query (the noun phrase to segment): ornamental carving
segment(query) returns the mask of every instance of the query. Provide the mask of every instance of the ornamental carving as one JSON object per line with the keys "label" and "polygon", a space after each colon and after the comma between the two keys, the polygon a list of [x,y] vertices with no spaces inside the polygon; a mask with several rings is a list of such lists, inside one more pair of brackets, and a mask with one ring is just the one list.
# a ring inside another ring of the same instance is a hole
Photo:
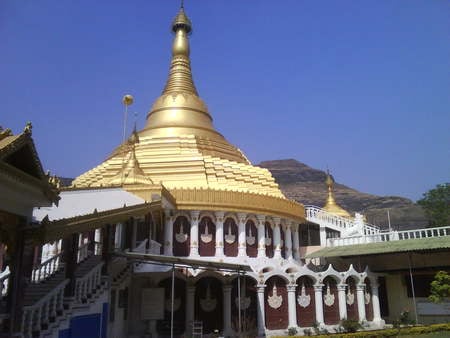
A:
{"label": "ornamental carving", "polygon": [[184,233],[184,228],[182,223],[179,228],[179,232],[175,234],[175,238],[178,243],[182,243],[186,242],[186,241],[188,237],[187,233]]}
{"label": "ornamental carving", "polygon": [[304,308],[305,308],[309,306],[311,302],[311,296],[306,294],[306,289],[304,283],[302,283],[301,291],[300,295],[298,295],[297,299],[298,305]]}
{"label": "ornamental carving", "polygon": [[272,238],[269,237],[269,233],[267,228],[266,227],[265,240],[265,245],[267,246],[271,246],[272,242]]}
{"label": "ornamental carving", "polygon": [[212,240],[213,235],[209,233],[208,222],[207,220],[207,223],[205,225],[205,231],[200,237],[203,243],[210,243]]}
{"label": "ornamental carving", "polygon": [[[173,306],[173,310],[175,312],[179,310],[181,303],[181,299],[179,298],[175,298],[174,301]],[[171,303],[171,299],[166,299],[165,302],[165,310],[169,312],[171,312],[172,310]]]}
{"label": "ornamental carving", "polygon": [[[244,293],[241,297],[240,302],[240,307],[241,311],[243,310],[247,310],[249,307],[251,303],[251,298],[246,296],[245,295],[245,290]],[[237,296],[235,299],[235,304],[238,309],[239,307],[239,299]]]}
{"label": "ornamental carving", "polygon": [[353,294],[350,288],[349,288],[347,293],[346,296],[346,302],[348,305],[352,305],[354,304],[355,296],[354,291]]}
{"label": "ornamental carving", "polygon": [[249,228],[249,234],[250,235],[246,236],[246,241],[248,245],[254,245],[256,241],[256,239],[254,235],[252,233],[252,228]]}
{"label": "ornamental carving", "polygon": [[275,309],[278,309],[282,304],[282,300],[283,302],[282,296],[277,294],[277,290],[276,285],[274,285],[272,291],[272,296],[268,296],[268,299],[267,299],[269,306]]}
{"label": "ornamental carving", "polygon": [[327,282],[326,292],[323,298],[325,305],[330,307],[334,305],[335,299],[335,295],[331,293],[330,288],[329,282],[328,284]]}
{"label": "ornamental carving", "polygon": [[228,231],[226,235],[225,236],[225,242],[229,244],[231,244],[235,242],[236,238],[236,236],[231,233],[231,225],[228,226]]}
{"label": "ornamental carving", "polygon": [[200,305],[203,311],[206,312],[211,312],[215,309],[217,304],[217,300],[216,298],[212,298],[211,295],[210,285],[208,284],[206,291],[206,295],[205,298],[201,299],[200,300]]}
{"label": "ornamental carving", "polygon": [[371,298],[371,294],[366,290],[365,289],[364,296],[365,303],[367,306],[370,302]]}

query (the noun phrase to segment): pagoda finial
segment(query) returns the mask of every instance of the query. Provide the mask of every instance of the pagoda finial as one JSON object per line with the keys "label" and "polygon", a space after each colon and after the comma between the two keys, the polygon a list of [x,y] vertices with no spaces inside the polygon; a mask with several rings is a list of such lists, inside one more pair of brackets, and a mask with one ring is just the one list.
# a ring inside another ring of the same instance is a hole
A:
{"label": "pagoda finial", "polygon": [[327,169],[327,174],[325,182],[327,186],[328,192],[328,194],[325,206],[323,208],[324,210],[342,217],[351,217],[351,215],[344,209],[337,204],[334,197],[333,191],[333,187],[334,181],[332,177],[328,168]]}
{"label": "pagoda finial", "polygon": [[175,35],[172,47],[172,59],[170,67],[169,77],[162,94],[177,93],[184,93],[198,95],[197,91],[193,82],[190,64],[190,50],[188,36],[192,31],[192,25],[184,10],[184,5],[182,1],[180,9],[177,14],[172,23],[172,31]]}

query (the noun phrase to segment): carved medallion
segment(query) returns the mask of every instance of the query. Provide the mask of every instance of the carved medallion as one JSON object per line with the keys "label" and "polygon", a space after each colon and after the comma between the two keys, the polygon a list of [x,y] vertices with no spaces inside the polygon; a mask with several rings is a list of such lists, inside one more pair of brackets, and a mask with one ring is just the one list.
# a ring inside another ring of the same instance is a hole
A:
{"label": "carved medallion", "polygon": [[301,292],[299,296],[298,294],[297,300],[298,304],[302,307],[305,308],[309,306],[311,301],[311,296],[306,294],[306,291],[304,283],[302,283]]}
{"label": "carved medallion", "polygon": [[179,230],[179,232],[175,234],[175,238],[178,243],[183,243],[187,241],[188,235],[184,233],[184,229],[182,224],[181,223]]}
{"label": "carved medallion", "polygon": [[225,242],[229,244],[231,244],[235,242],[236,236],[231,233],[231,225],[228,226],[228,231],[226,235],[225,236]]}
{"label": "carved medallion", "polygon": [[351,289],[349,288],[347,293],[346,296],[346,303],[349,305],[353,305],[354,303],[355,298],[355,294],[351,292]]}
{"label": "carved medallion", "polygon": [[268,299],[267,299],[269,306],[275,309],[278,309],[282,304],[282,300],[283,302],[282,296],[277,294],[277,290],[276,285],[274,285],[272,291],[272,296],[268,296]]}
{"label": "carved medallion", "polygon": [[210,243],[212,240],[213,235],[209,233],[208,223],[207,225],[206,223],[205,228],[205,233],[201,234],[200,239],[201,237],[202,242],[206,243]]}
{"label": "carved medallion", "polygon": [[255,237],[252,233],[252,230],[250,226],[249,230],[249,234],[250,235],[246,236],[246,241],[248,245],[254,245],[256,241]]}
{"label": "carved medallion", "polygon": [[[248,309],[251,303],[251,298],[244,295],[244,296],[241,297],[240,302],[241,311],[244,310]],[[239,299],[237,296],[235,299],[235,304],[238,309],[239,307]]]}
{"label": "carved medallion", "polygon": [[[174,299],[173,308],[174,312],[178,311],[180,307],[181,303],[181,299],[180,298],[176,298]],[[165,300],[165,310],[169,312],[171,312],[171,300],[170,298]]]}
{"label": "carved medallion", "polygon": [[217,299],[211,297],[210,285],[208,284],[206,291],[206,295],[205,298],[201,299],[200,300],[200,305],[201,307],[204,312],[212,312],[216,307],[217,303]]}
{"label": "carved medallion", "polygon": [[335,295],[331,293],[330,288],[329,282],[328,284],[327,282],[326,293],[323,297],[324,302],[326,306],[330,306],[329,307],[333,305],[335,301]]}

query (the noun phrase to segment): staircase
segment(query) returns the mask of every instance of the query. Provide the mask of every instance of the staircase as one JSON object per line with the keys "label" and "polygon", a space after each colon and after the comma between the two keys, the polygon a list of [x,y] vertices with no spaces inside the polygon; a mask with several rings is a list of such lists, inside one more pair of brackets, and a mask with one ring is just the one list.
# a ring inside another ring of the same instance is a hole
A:
{"label": "staircase", "polygon": [[101,276],[101,269],[104,264],[99,256],[91,256],[79,264],[75,272],[75,296],[70,298],[64,297],[64,290],[69,281],[65,278],[64,269],[59,270],[41,282],[29,284],[24,292],[24,301],[25,303],[22,322],[22,328],[23,336],[27,338],[36,337],[53,337],[59,327],[67,327],[73,313],[81,309],[88,309],[91,305],[95,304],[98,299],[107,289],[108,283],[107,278]]}

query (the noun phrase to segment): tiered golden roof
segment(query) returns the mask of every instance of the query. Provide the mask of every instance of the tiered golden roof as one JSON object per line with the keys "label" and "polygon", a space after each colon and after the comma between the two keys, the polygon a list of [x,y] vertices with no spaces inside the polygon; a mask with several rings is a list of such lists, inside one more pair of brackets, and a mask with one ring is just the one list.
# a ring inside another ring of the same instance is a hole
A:
{"label": "tiered golden roof", "polygon": [[[147,194],[143,193],[145,182],[149,185],[147,190],[157,191],[156,186],[163,184],[167,190],[180,189],[206,189],[220,191],[224,190],[264,195],[286,199],[268,169],[253,166],[241,151],[230,143],[214,128],[212,118],[205,103],[199,96],[193,81],[190,63],[190,52],[188,35],[192,32],[191,23],[182,7],[172,23],[172,30],[175,35],[172,48],[172,57],[168,79],[161,96],[157,98],[148,114],[145,128],[137,133],[138,142],[126,142],[120,146],[100,165],[76,178],[73,183],[72,188],[81,188],[122,185],[127,189],[142,196]],[[142,177],[146,177],[149,181],[143,182]],[[139,169],[131,170],[132,165]],[[137,180],[133,188],[133,180]]]}
{"label": "tiered golden roof", "polygon": [[328,190],[328,195],[326,203],[322,210],[324,210],[328,212],[342,217],[351,218],[351,216],[347,211],[337,204],[334,198],[333,191],[333,180],[330,175],[328,171],[327,170],[327,175],[326,182]]}

